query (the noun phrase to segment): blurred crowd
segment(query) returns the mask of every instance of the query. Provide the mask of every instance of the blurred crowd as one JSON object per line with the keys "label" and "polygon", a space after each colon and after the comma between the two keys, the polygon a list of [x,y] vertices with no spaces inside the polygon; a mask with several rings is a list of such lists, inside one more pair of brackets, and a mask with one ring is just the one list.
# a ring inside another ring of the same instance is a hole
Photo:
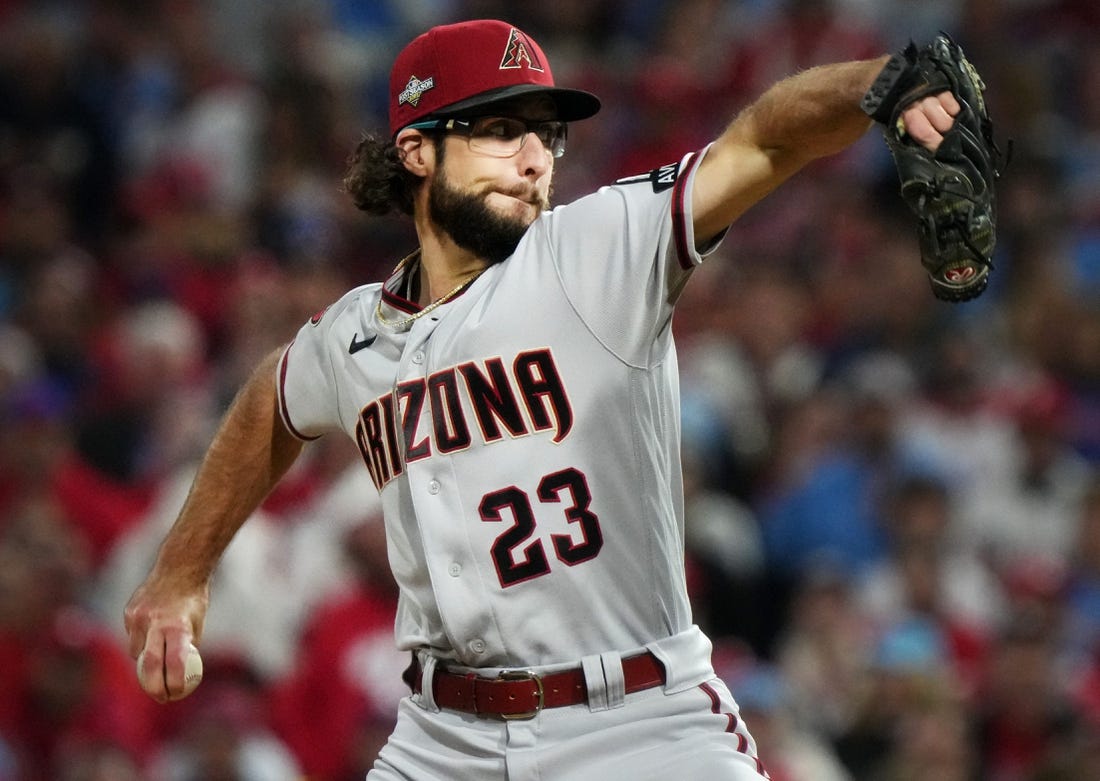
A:
{"label": "blurred crowd", "polygon": [[361,778],[391,726],[405,659],[392,645],[395,592],[387,571],[377,495],[351,444],[333,436],[314,443],[225,553],[204,635],[205,682],[189,699],[159,707],[139,691],[122,629],[121,608],[148,568],[222,412],[259,357],[290,339],[304,320],[355,284],[381,279],[415,244],[410,224],[358,214],[339,188],[346,160],[363,132],[385,128],[387,70],[398,48],[429,25],[465,18],[502,17],[532,34],[549,54],[558,82],[595,91],[605,103],[597,118],[575,125],[554,182],[557,203],[697,150],[772,81],[813,64],[877,55],[949,30],[983,73],[999,138],[1014,151],[999,191],[999,241],[990,290],[971,304],[947,305],[932,298],[886,147],[875,131],[839,157],[816,163],[747,214],[688,288],[675,317],[682,377],[689,584],[699,620],[716,641],[716,666],[736,694],[774,781],[1065,781],[1100,778],[1100,60],[1100,4],[1084,0],[419,0],[0,0],[0,781],[344,781]]}

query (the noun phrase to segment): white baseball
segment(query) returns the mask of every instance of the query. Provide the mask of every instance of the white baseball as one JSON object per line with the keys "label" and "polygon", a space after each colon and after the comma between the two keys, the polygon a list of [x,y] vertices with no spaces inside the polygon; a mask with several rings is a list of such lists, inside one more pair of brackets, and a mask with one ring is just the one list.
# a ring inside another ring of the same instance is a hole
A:
{"label": "white baseball", "polygon": [[192,642],[189,646],[188,655],[185,664],[185,668],[184,689],[181,697],[185,697],[193,692],[197,687],[201,681],[203,676],[203,664],[201,655],[198,648]]}
{"label": "white baseball", "polygon": [[[197,687],[203,678],[203,664],[201,655],[198,648],[192,643],[189,647],[185,665],[184,689],[180,695],[169,698],[173,700],[177,700],[190,695]],[[142,674],[144,659],[144,649],[139,655],[136,664],[138,678],[144,688],[144,682]]]}

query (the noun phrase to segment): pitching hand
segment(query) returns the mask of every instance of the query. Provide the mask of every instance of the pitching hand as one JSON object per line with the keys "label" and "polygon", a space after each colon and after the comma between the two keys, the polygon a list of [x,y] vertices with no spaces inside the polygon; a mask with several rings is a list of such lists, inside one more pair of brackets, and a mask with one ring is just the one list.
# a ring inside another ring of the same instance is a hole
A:
{"label": "pitching hand", "polygon": [[152,576],[134,592],[124,611],[125,628],[129,636],[129,653],[134,660],[141,659],[137,675],[143,690],[157,701],[163,703],[184,696],[185,666],[192,642],[197,644],[201,639],[202,627],[209,600],[208,588],[189,590],[175,587],[171,582]]}

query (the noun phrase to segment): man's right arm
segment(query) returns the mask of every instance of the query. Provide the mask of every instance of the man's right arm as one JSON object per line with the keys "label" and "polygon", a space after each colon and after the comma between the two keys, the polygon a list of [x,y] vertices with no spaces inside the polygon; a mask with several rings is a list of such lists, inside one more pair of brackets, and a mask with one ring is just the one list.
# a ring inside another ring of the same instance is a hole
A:
{"label": "man's right arm", "polygon": [[143,688],[155,699],[162,702],[179,696],[183,688],[184,664],[190,642],[200,642],[213,572],[234,535],[280,480],[301,452],[302,442],[288,431],[278,412],[274,370],[282,351],[277,349],[261,362],[234,400],[204,458],[178,518],[162,544],[151,572],[129,601],[124,614],[130,654],[136,659],[144,649],[142,668],[138,672]]}

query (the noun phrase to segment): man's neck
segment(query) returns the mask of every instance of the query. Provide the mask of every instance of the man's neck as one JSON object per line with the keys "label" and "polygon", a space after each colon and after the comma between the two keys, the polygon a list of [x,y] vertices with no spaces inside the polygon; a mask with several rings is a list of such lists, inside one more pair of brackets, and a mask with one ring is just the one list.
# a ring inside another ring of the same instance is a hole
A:
{"label": "man's neck", "polygon": [[409,279],[410,291],[417,292],[417,303],[425,306],[448,294],[457,287],[472,280],[489,265],[485,260],[456,245],[448,236],[441,236],[438,232],[418,231],[422,248],[416,269],[410,269],[410,273],[418,274],[418,280]]}

